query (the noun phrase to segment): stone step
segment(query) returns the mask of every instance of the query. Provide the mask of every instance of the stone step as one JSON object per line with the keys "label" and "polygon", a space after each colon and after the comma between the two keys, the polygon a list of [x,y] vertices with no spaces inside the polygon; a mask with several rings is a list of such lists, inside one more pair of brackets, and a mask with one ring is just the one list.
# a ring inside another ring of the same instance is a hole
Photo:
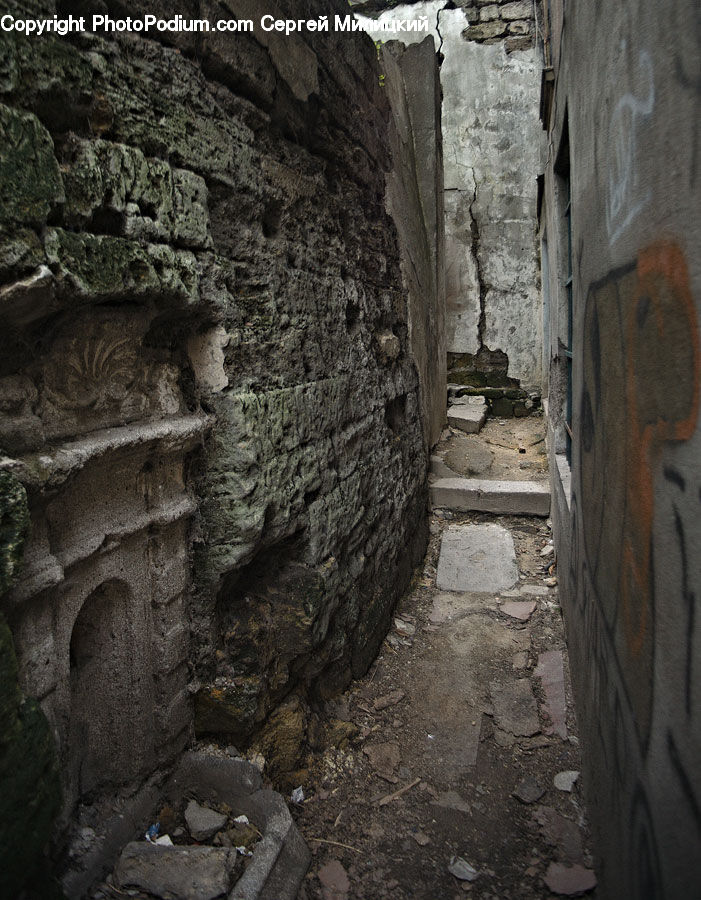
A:
{"label": "stone step", "polygon": [[430,494],[432,506],[459,511],[479,511],[503,514],[548,516],[550,511],[550,493],[549,484],[541,482],[474,479],[457,477],[449,478],[435,479],[430,486]]}

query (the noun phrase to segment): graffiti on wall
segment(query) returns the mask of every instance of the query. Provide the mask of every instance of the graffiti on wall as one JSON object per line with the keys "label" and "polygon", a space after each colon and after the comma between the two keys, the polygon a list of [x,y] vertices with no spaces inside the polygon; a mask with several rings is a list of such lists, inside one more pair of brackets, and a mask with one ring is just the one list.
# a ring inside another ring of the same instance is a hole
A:
{"label": "graffiti on wall", "polygon": [[[636,882],[629,896],[661,897],[663,879],[655,834],[661,820],[646,789],[646,769],[653,737],[656,766],[661,752],[666,756],[659,777],[668,778],[687,809],[701,840],[701,801],[695,789],[694,760],[687,754],[691,715],[699,700],[694,695],[699,642],[696,604],[701,588],[701,570],[694,566],[693,535],[698,532],[701,502],[698,474],[675,463],[675,453],[694,435],[699,414],[699,327],[684,254],[677,244],[664,240],[644,248],[630,264],[614,270],[588,288],[585,310],[578,479],[572,500],[573,542],[570,563],[573,611],[579,620],[581,659],[572,661],[587,673],[584,717],[598,729],[597,747],[613,818],[620,817],[618,832],[628,844],[620,849],[631,864],[624,868]],[[670,632],[674,633],[673,656],[670,660]]]}
{"label": "graffiti on wall", "polygon": [[651,189],[641,190],[637,170],[638,134],[642,122],[652,116],[655,100],[655,90],[652,59],[646,50],[639,52],[637,77],[639,85],[637,93],[625,93],[618,101],[611,116],[609,131],[611,143],[610,164],[607,180],[606,222],[608,235],[611,242],[615,242],[651,198]]}

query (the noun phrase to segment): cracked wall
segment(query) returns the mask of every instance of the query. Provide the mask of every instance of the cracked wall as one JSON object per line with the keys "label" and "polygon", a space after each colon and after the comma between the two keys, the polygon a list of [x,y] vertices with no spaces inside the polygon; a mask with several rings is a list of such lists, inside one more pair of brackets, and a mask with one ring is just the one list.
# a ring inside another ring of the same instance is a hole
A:
{"label": "cracked wall", "polygon": [[[156,40],[133,35],[0,37],[0,314],[3,323],[0,392],[2,462],[27,489],[32,526],[21,576],[3,602],[16,644],[21,688],[39,699],[57,738],[66,793],[65,815],[169,764],[198,730],[248,745],[277,708],[271,728],[293,707],[304,727],[314,700],[329,696],[366,671],[389,626],[392,611],[426,545],[427,461],[397,231],[385,207],[386,176],[394,165],[389,142],[390,109],[379,79],[377,52],[366,35],[239,35],[233,41],[187,33]],[[201,5],[210,19],[246,15],[249,2]],[[54,14],[52,0],[36,0],[35,14]],[[287,766],[299,764],[303,729]],[[153,0],[141,12],[166,12],[168,7]],[[297,13],[292,2],[279,4],[282,16]],[[80,4],[65,0],[61,13],[75,12]]]}
{"label": "cracked wall", "polygon": [[[508,377],[518,379],[524,387],[540,389],[542,378],[542,323],[538,253],[536,237],[536,173],[539,167],[542,132],[538,117],[540,66],[539,51],[533,47],[534,22],[524,3],[492,4],[462,4],[462,9],[438,0],[415,4],[362,3],[355,7],[381,20],[414,18],[425,14],[443,58],[440,75],[443,93],[442,121],[445,171],[447,348],[449,356],[449,380],[473,382],[481,376],[492,383],[505,383],[508,362]],[[424,37],[408,31],[400,38],[408,44]]]}

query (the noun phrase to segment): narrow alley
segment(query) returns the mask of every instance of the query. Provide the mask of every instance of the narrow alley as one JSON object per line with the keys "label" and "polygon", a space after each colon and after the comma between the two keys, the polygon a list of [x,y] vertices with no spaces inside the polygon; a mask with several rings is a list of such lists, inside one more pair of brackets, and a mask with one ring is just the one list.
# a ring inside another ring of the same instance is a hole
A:
{"label": "narrow alley", "polygon": [[0,897],[4,900],[512,900],[697,900],[701,895],[701,328],[701,21],[698,0],[621,0],[181,0],[3,0],[0,12]]}
{"label": "narrow alley", "polygon": [[[580,776],[579,748],[556,582],[550,524],[545,518],[452,512],[438,507],[431,517],[431,540],[424,567],[397,608],[393,626],[370,673],[337,700],[329,701],[305,790],[306,800],[296,807],[295,817],[312,851],[312,862],[300,898],[450,898],[468,895],[481,898],[533,898],[589,892],[594,884]],[[544,466],[542,418],[494,420],[470,443],[474,460],[496,449],[503,455],[499,465],[481,474],[517,482],[523,477],[526,443],[542,448],[528,464]],[[450,439],[459,443],[463,433],[456,430]]]}

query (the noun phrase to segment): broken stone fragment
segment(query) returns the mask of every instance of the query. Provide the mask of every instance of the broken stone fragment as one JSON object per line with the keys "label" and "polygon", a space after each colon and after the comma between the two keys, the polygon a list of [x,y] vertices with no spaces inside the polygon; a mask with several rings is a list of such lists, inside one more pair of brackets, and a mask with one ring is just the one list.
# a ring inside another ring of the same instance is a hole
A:
{"label": "broken stone fragment", "polygon": [[534,672],[535,676],[541,678],[542,685],[546,700],[546,710],[552,723],[551,729],[546,729],[546,733],[555,733],[564,740],[567,738],[566,713],[566,699],[564,677],[564,665],[561,651],[546,651],[538,656],[538,664]]}
{"label": "broken stone fragment", "polygon": [[364,753],[368,758],[371,765],[378,773],[387,776],[391,776],[401,761],[401,757],[399,748],[397,744],[390,742],[369,745],[364,748]]}
{"label": "broken stone fragment", "polygon": [[397,704],[403,700],[406,696],[404,690],[398,689],[375,699],[373,706],[376,711],[380,711]]}
{"label": "broken stone fragment", "polygon": [[501,612],[510,617],[522,621],[527,621],[535,611],[536,605],[535,601],[515,601],[504,603],[501,607]]}
{"label": "broken stone fragment", "polygon": [[540,826],[544,840],[552,846],[556,848],[558,856],[570,863],[581,863],[583,859],[583,851],[582,836],[580,830],[575,822],[563,816],[550,806],[540,806],[534,811],[533,818]]}
{"label": "broken stone fragment", "polygon": [[207,841],[223,828],[227,820],[226,815],[199,804],[194,800],[190,800],[185,811],[185,819],[188,830],[193,839],[197,841]]}
{"label": "broken stone fragment", "polygon": [[400,618],[395,618],[394,622],[394,626],[398,634],[405,636],[413,636],[416,630],[414,625]]}
{"label": "broken stone fragment", "polygon": [[524,678],[506,684],[490,683],[490,692],[493,706],[495,723],[502,730],[513,735],[527,737],[540,732],[540,727],[535,700],[529,679]]}
{"label": "broken stone fragment", "polygon": [[481,404],[477,406],[470,404],[452,406],[448,411],[447,418],[449,425],[469,434],[474,434],[479,433],[486,420],[486,412],[487,408],[485,404]]}
{"label": "broken stone fragment", "polygon": [[564,792],[571,792],[579,776],[579,771],[572,770],[558,772],[553,779],[553,783],[556,788]]}
{"label": "broken stone fragment", "polygon": [[512,795],[525,804],[530,804],[535,802],[541,798],[544,794],[545,790],[537,781],[533,776],[527,776],[518,784],[512,793]]}
{"label": "broken stone fragment", "polygon": [[461,857],[453,857],[447,870],[458,879],[464,881],[472,882],[476,880],[479,874],[476,869]]}
{"label": "broken stone fragment", "polygon": [[167,900],[214,900],[226,894],[229,890],[236,861],[236,851],[209,847],[169,847],[137,842],[127,844],[116,866],[115,877],[118,885],[124,889],[137,889]]}
{"label": "broken stone fragment", "polygon": [[551,863],[545,875],[545,882],[550,891],[558,895],[577,896],[592,890],[597,885],[597,880],[593,871],[580,865],[568,866],[558,863]]}
{"label": "broken stone fragment", "polygon": [[350,889],[350,883],[346,872],[342,864],[337,860],[332,860],[321,868],[318,873],[318,877],[321,884],[324,900],[341,900],[346,897]]}
{"label": "broken stone fragment", "polygon": [[438,796],[435,800],[431,801],[432,805],[469,814],[471,814],[472,810],[470,804],[465,800],[454,790],[450,790]]}

